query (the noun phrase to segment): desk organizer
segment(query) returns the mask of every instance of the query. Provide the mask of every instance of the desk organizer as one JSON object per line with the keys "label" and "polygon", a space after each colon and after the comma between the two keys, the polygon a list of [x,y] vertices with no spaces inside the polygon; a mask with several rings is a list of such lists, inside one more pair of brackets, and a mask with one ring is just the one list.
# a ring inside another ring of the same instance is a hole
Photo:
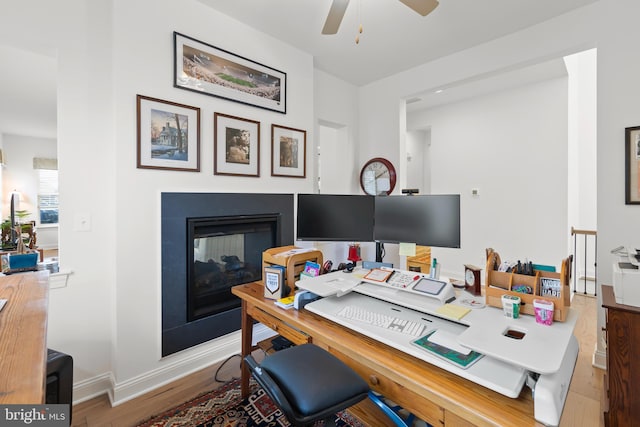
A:
{"label": "desk organizer", "polygon": [[263,272],[265,267],[276,265],[285,267],[285,279],[284,284],[288,286],[290,290],[289,295],[294,295],[295,283],[300,278],[300,274],[304,269],[306,261],[311,261],[321,265],[323,264],[323,256],[321,252],[317,250],[308,250],[293,246],[285,246],[267,249],[262,253],[262,261]]}
{"label": "desk organizer", "polygon": [[[521,300],[520,314],[535,315],[534,300],[552,302],[554,307],[553,321],[562,321],[566,319],[570,305],[570,277],[572,257],[570,256],[562,261],[560,273],[540,270],[534,270],[535,276],[496,271],[500,263],[500,255],[491,249],[487,249],[487,256],[485,290],[486,304],[502,309],[502,295],[518,296]],[[524,285],[533,289],[531,294],[512,291],[517,285]]]}

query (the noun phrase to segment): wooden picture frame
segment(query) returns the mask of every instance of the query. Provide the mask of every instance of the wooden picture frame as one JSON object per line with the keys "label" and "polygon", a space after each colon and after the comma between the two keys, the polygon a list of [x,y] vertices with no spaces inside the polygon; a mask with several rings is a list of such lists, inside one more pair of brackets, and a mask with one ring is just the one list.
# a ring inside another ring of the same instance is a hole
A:
{"label": "wooden picture frame", "polygon": [[271,131],[271,162],[272,166],[271,175],[276,176],[306,178],[306,131],[274,124],[272,124]]}
{"label": "wooden picture frame", "polygon": [[145,169],[159,169],[200,172],[200,108],[140,95],[137,95],[137,168]]}
{"label": "wooden picture frame", "polygon": [[232,175],[258,177],[260,173],[260,122],[215,112],[214,117],[214,175]]}
{"label": "wooden picture frame", "polygon": [[286,114],[286,87],[287,75],[283,72],[182,34],[174,32],[174,87],[209,95]]}
{"label": "wooden picture frame", "polygon": [[632,204],[640,204],[640,126],[625,128],[625,203],[629,205]]}

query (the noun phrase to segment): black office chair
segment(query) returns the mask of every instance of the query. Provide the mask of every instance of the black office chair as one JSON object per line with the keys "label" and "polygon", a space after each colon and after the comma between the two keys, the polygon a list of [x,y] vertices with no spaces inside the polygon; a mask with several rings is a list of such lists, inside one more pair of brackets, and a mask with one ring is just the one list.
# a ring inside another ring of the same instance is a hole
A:
{"label": "black office chair", "polygon": [[251,355],[247,355],[244,359],[256,381],[282,410],[289,421],[295,426],[306,426],[323,419],[326,426],[335,426],[335,413],[343,410],[369,397],[399,426],[406,426],[403,420],[386,406],[376,395],[371,392],[367,383],[352,369],[330,353],[313,344],[304,344],[279,351],[265,358],[259,365]]}

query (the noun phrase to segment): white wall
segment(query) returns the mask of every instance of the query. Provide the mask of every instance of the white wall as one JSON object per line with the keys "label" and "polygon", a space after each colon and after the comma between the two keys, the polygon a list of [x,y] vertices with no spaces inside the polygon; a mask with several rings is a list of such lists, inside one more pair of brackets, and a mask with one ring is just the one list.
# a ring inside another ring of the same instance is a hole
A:
{"label": "white wall", "polygon": [[[624,128],[638,124],[640,106],[636,101],[640,92],[640,84],[636,76],[640,70],[640,59],[635,54],[640,44],[634,29],[634,20],[640,10],[640,3],[633,0],[602,0],[593,4],[516,33],[426,64],[371,84],[361,89],[360,106],[361,152],[369,153],[375,151],[384,153],[393,161],[398,163],[397,147],[404,148],[404,135],[398,135],[398,130],[403,129],[402,112],[398,107],[398,100],[407,98],[416,93],[452,84],[474,76],[495,74],[502,70],[560,57],[597,46],[598,51],[597,64],[597,165],[598,277],[598,284],[612,282],[610,249],[620,244],[635,245],[640,241],[640,230],[637,226],[638,206],[624,205]],[[600,309],[598,323],[599,335],[604,322],[603,313]],[[597,356],[602,355],[601,341]]]}
{"label": "white wall", "polygon": [[336,137],[343,145],[334,149],[329,155],[324,157],[324,162],[330,163],[334,175],[329,179],[333,182],[343,180],[342,194],[362,194],[358,182],[360,169],[357,159],[357,153],[359,137],[358,132],[358,105],[357,100],[358,92],[356,87],[320,70],[314,70],[314,114],[317,126],[321,125],[339,130],[340,134]]}
{"label": "white wall", "polygon": [[[406,154],[407,158],[406,179],[406,188],[414,188],[419,190],[419,194],[431,194],[430,175],[430,129],[425,130],[407,130]],[[411,124],[407,123],[408,127]]]}
{"label": "white wall", "polygon": [[[165,0],[151,2],[142,0],[60,1],[33,0],[6,5],[0,18],[0,36],[9,42],[28,42],[51,47],[58,50],[58,134],[60,177],[62,267],[73,271],[67,287],[50,291],[49,346],[74,356],[75,399],[83,399],[112,387],[114,401],[122,401],[153,387],[240,351],[239,333],[234,334],[160,360],[160,193],[166,191],[247,192],[312,192],[309,149],[307,179],[271,177],[270,125],[274,123],[307,130],[307,144],[314,144],[313,97],[313,66],[311,56],[233,21],[194,0],[181,2],[180,8]],[[173,34],[174,30],[286,72],[288,94],[286,115],[173,88]],[[201,108],[201,173],[136,169],[136,93]],[[261,121],[260,178],[238,178],[213,175],[213,115],[215,111]],[[90,231],[80,232],[73,226],[78,218],[89,217]]]}
{"label": "white wall", "polygon": [[[320,137],[319,143],[321,147],[321,194],[364,194],[359,185],[359,176],[361,167],[364,163],[359,156],[358,111],[358,88],[323,71],[316,69],[314,79],[314,112],[317,132]],[[303,247],[314,246],[322,251],[325,260],[332,260],[335,267],[341,262],[347,262],[348,242],[297,242],[296,244]],[[363,259],[375,260],[375,245],[371,243],[361,243],[361,255]],[[325,142],[333,144],[329,147],[325,146]],[[323,134],[318,130],[324,127]]]}
{"label": "white wall", "polygon": [[37,246],[44,249],[58,248],[58,226],[39,225],[37,198],[39,185],[39,171],[33,168],[33,157],[57,159],[57,145],[55,139],[9,134],[5,134],[3,140],[5,161],[5,165],[3,169],[2,194],[6,195],[2,205],[2,218],[7,218],[10,214],[10,195],[12,191],[17,190],[21,196],[19,209],[28,211],[32,214],[24,220],[37,220]]}
{"label": "white wall", "polygon": [[[568,256],[566,233],[567,189],[567,78],[547,81],[418,112],[408,115],[407,124],[408,129],[431,127],[431,161],[431,194],[461,194],[461,249],[432,248],[432,253],[442,265],[442,273],[460,276],[464,265],[468,263],[484,266],[485,248],[493,246],[505,260],[530,260],[536,263],[560,266],[561,260]],[[474,187],[480,189],[479,196],[472,196],[471,191]]]}

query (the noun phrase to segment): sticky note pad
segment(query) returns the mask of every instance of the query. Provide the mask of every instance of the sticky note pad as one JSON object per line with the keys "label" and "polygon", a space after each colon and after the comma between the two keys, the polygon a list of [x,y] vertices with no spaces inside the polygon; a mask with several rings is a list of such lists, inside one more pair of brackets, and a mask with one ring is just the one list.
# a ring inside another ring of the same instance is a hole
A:
{"label": "sticky note pad", "polygon": [[436,310],[436,312],[452,319],[459,320],[472,310],[472,309],[458,305],[448,303],[441,306]]}
{"label": "sticky note pad", "polygon": [[416,254],[416,243],[400,243],[399,246],[399,255],[402,256],[415,256]]}

